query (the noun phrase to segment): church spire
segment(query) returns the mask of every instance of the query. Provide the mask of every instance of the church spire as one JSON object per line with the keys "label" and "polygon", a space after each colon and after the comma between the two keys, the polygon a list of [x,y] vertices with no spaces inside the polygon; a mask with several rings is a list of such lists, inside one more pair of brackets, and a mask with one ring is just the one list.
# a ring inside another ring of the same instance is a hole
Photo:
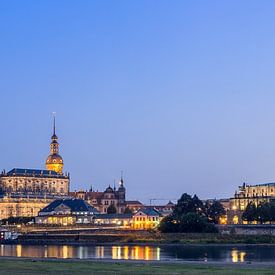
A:
{"label": "church spire", "polygon": [[57,135],[55,133],[56,124],[55,119],[55,112],[53,112],[53,135]]}
{"label": "church spire", "polygon": [[123,186],[124,181],[123,180],[123,170],[121,170],[121,176],[119,184],[121,186]]}
{"label": "church spire", "polygon": [[56,172],[60,174],[62,174],[63,166],[63,160],[61,156],[59,154],[59,147],[58,138],[56,134],[56,120],[55,113],[53,113],[53,134],[51,138],[50,150],[50,154],[47,159],[46,162],[46,166],[47,170],[55,171]]}

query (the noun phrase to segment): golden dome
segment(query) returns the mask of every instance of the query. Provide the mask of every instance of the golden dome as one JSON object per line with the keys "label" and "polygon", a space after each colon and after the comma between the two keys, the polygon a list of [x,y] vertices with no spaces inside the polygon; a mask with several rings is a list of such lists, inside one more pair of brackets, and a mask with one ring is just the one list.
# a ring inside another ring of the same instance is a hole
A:
{"label": "golden dome", "polygon": [[61,156],[58,154],[53,154],[49,155],[46,161],[46,164],[63,164],[63,160]]}

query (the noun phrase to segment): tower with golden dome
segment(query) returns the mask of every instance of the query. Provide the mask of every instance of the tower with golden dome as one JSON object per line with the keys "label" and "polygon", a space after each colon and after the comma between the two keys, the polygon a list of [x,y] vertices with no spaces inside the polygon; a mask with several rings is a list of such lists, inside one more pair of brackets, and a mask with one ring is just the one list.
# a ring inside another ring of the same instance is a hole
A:
{"label": "tower with golden dome", "polygon": [[63,167],[64,165],[62,157],[59,154],[59,147],[58,138],[56,134],[56,128],[55,117],[54,115],[53,130],[53,134],[51,138],[52,141],[50,145],[50,154],[47,158],[46,163],[46,169],[50,171],[54,171],[59,174],[63,174]]}

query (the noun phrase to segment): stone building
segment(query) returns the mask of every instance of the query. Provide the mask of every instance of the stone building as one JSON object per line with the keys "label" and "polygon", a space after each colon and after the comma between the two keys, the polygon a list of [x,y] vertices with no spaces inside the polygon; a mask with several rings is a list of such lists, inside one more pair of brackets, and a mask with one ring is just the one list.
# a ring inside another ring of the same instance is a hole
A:
{"label": "stone building", "polygon": [[72,192],[69,193],[70,197],[76,198],[78,199],[82,199],[86,201],[91,205],[97,209],[100,213],[107,213],[107,208],[111,205],[115,206],[117,213],[121,213],[120,214],[124,213],[126,206],[125,195],[126,197],[126,188],[125,190],[123,179],[121,178],[118,188],[107,187],[105,191],[101,192],[90,190],[92,191],[83,191],[83,190]]}
{"label": "stone building", "polygon": [[256,206],[262,202],[268,202],[275,199],[275,183],[269,183],[250,185],[243,183],[243,185],[239,187],[238,191],[236,191],[234,197],[230,198],[229,205],[229,209],[227,212],[227,224],[239,224],[243,223],[242,219],[242,215],[247,206],[250,202],[254,203]]}
{"label": "stone building", "polygon": [[61,197],[68,196],[70,181],[69,174],[63,174],[63,160],[59,153],[59,149],[58,138],[55,132],[55,119],[54,121],[52,140],[50,147],[50,154],[46,161],[46,166],[47,170],[29,169],[23,169],[15,168],[8,172],[3,171],[0,176],[0,219],[11,217],[30,216],[36,216],[40,210],[54,200]]}

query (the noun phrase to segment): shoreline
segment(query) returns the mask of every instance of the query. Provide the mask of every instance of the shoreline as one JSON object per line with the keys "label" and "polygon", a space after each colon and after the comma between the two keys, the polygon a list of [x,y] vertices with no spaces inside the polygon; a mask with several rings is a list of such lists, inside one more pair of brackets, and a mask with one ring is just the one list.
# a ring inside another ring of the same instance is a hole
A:
{"label": "shoreline", "polygon": [[25,246],[32,245],[55,245],[60,246],[64,245],[79,246],[92,246],[90,247],[97,246],[148,246],[157,247],[157,246],[161,247],[170,246],[170,247],[177,246],[209,246],[213,247],[217,246],[232,247],[236,246],[240,247],[251,246],[275,246],[275,243],[202,243],[179,243],[181,242],[175,243],[168,243],[146,242],[55,242],[50,242],[44,241],[38,242],[34,241],[22,242],[6,241],[8,242],[0,242],[0,245],[27,245]]}
{"label": "shoreline", "polygon": [[105,264],[103,263],[114,264],[136,264],[159,265],[177,265],[204,266],[228,267],[241,268],[275,268],[275,261],[266,261],[258,262],[248,261],[233,263],[235,262],[217,261],[209,261],[189,260],[191,261],[185,260],[133,260],[131,259],[127,260],[123,259],[119,260],[115,259],[100,259],[89,258],[85,259],[75,258],[60,258],[50,257],[46,258],[36,257],[22,257],[4,256],[0,256],[0,262],[3,261],[25,262],[27,261],[35,263],[36,262],[40,262],[45,263],[49,262],[72,263],[98,263]]}

